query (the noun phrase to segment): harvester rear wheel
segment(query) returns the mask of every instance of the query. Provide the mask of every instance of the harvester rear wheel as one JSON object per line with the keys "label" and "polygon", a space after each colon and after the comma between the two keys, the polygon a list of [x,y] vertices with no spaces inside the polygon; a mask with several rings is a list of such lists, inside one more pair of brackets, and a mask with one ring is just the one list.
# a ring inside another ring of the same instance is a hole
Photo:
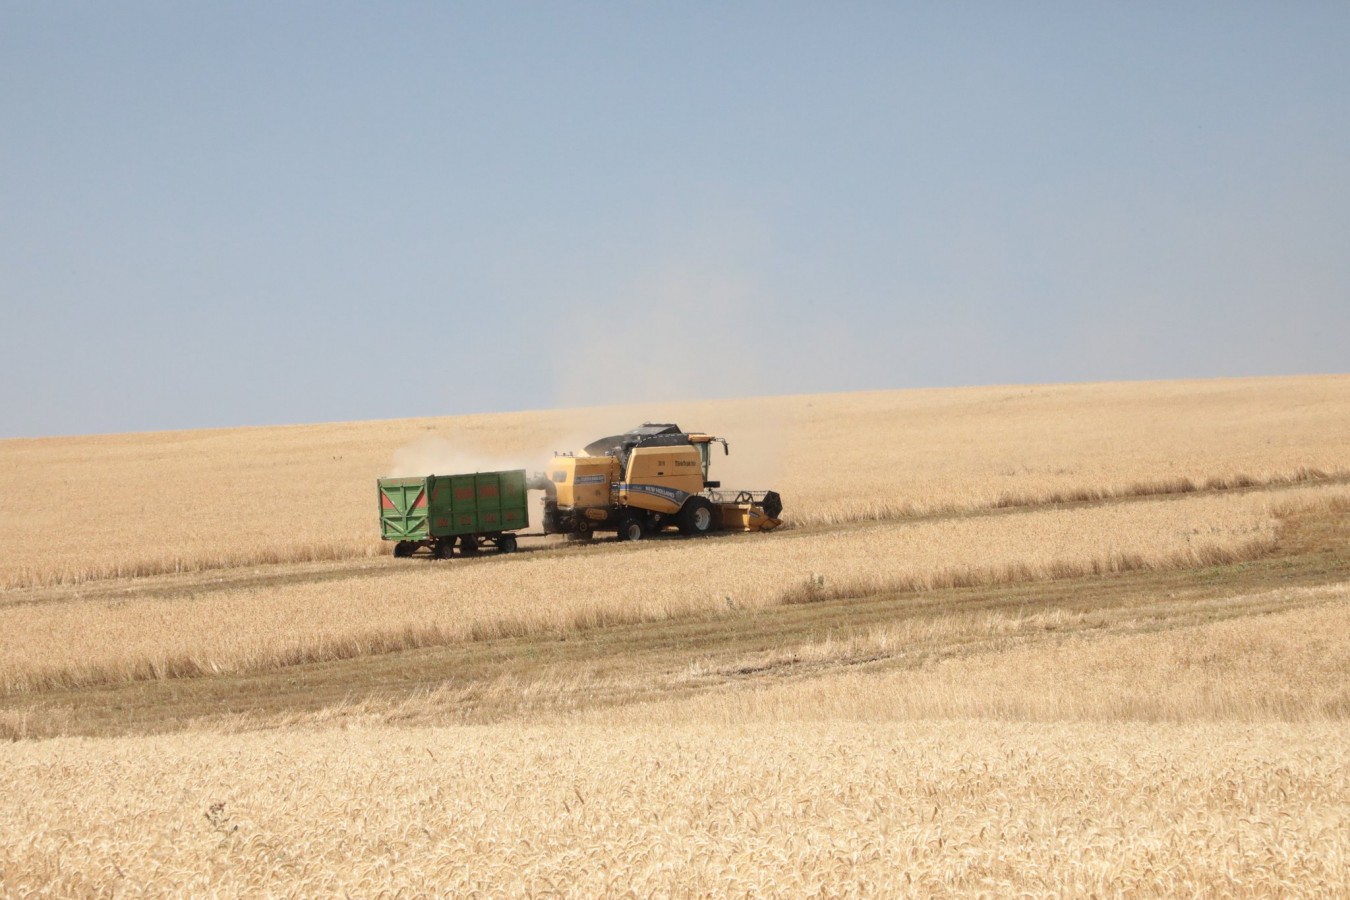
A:
{"label": "harvester rear wheel", "polygon": [[517,549],[517,537],[513,534],[504,534],[496,539],[496,546],[499,553],[514,553]]}
{"label": "harvester rear wheel", "polygon": [[618,524],[618,540],[623,541],[637,541],[642,539],[644,535],[644,528],[641,520],[633,516],[627,516]]}
{"label": "harvester rear wheel", "polygon": [[680,532],[687,536],[707,534],[713,529],[715,520],[714,510],[711,503],[707,499],[700,497],[693,497],[688,500],[679,512],[677,521]]}

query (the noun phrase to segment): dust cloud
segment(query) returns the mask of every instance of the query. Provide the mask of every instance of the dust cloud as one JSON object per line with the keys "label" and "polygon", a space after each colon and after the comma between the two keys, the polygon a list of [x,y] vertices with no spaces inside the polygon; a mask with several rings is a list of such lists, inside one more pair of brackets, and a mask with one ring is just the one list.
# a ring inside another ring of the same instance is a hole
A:
{"label": "dust cloud", "polygon": [[441,435],[430,434],[418,438],[395,451],[387,474],[392,477],[410,477],[434,474],[453,474],[525,468],[529,472],[542,470],[545,462],[528,451],[506,455],[488,453],[473,446],[472,442],[464,439],[454,440]]}
{"label": "dust cloud", "polygon": [[612,296],[589,300],[569,337],[566,357],[555,360],[555,403],[567,417],[566,427],[558,429],[552,449],[577,450],[599,437],[619,433],[646,422],[674,423],[687,430],[709,433],[730,441],[730,456],[714,446],[709,477],[730,489],[772,489],[782,473],[794,427],[785,399],[763,396],[778,388],[793,351],[778,346],[777,337],[785,331],[774,314],[775,305],[749,271],[726,258],[729,250],[692,255],[682,263],[649,270],[631,280]]}
{"label": "dust cloud", "polygon": [[686,427],[696,427],[728,439],[729,455],[724,455],[720,447],[714,447],[709,477],[720,482],[726,490],[753,490],[782,489],[780,480],[789,451],[793,427],[786,410],[765,402],[753,415],[727,417],[719,414],[715,407],[709,410],[710,415],[702,422],[691,421]]}
{"label": "dust cloud", "polygon": [[788,455],[793,428],[789,401],[785,398],[742,399],[640,404],[543,412],[536,426],[513,434],[497,432],[488,421],[477,429],[444,428],[418,437],[394,451],[386,476],[403,477],[523,469],[530,475],[542,472],[556,452],[582,453],[583,446],[601,437],[620,433],[647,422],[674,423],[687,430],[707,433],[729,440],[730,455],[724,454],[720,445],[713,445],[709,477],[730,490],[779,489],[779,479]]}
{"label": "dust cloud", "polygon": [[793,431],[789,401],[763,395],[779,387],[783,371],[795,364],[783,357],[798,355],[777,346],[775,334],[782,334],[773,305],[755,278],[732,259],[734,240],[726,247],[688,254],[682,263],[648,268],[575,305],[575,311],[553,344],[553,409],[532,414],[528,427],[504,428],[484,420],[457,431],[442,430],[414,441],[395,452],[390,475],[415,475],[521,468],[531,473],[542,471],[556,452],[576,452],[600,437],[620,433],[647,422],[674,423],[685,429],[726,438],[732,447],[729,457],[715,446],[709,476],[729,489],[773,489],[783,469]]}
{"label": "dust cloud", "polygon": [[763,314],[771,307],[753,279],[729,270],[707,271],[692,267],[688,269],[673,268],[639,278],[613,299],[588,302],[586,316],[578,316],[568,341],[565,359],[556,360],[555,405],[562,408],[679,402],[704,399],[755,396],[772,390],[780,363],[774,342],[773,323]]}
{"label": "dust cloud", "polygon": [[796,428],[790,398],[743,398],[731,400],[686,401],[677,403],[657,402],[566,411],[569,421],[567,429],[558,431],[553,449],[580,451],[585,444],[603,436],[621,433],[644,423],[673,423],[690,432],[702,432],[728,440],[729,454],[724,454],[721,445],[713,445],[709,478],[721,482],[723,489],[776,490],[790,452]]}

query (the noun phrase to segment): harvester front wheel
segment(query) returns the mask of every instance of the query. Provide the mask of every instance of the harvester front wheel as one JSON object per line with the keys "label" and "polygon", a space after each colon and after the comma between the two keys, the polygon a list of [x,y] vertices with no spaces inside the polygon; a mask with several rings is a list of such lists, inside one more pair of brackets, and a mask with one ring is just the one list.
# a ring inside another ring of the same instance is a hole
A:
{"label": "harvester front wheel", "polygon": [[636,541],[641,540],[644,535],[643,523],[638,518],[631,516],[627,516],[619,523],[618,530],[618,540],[623,541]]}
{"label": "harvester front wheel", "polygon": [[499,553],[514,553],[517,549],[517,537],[513,534],[502,534],[496,541],[496,546]]}
{"label": "harvester front wheel", "polygon": [[688,500],[680,511],[678,517],[678,526],[681,533],[687,536],[707,534],[713,529],[715,520],[714,511],[711,503],[707,499],[700,497],[693,497]]}

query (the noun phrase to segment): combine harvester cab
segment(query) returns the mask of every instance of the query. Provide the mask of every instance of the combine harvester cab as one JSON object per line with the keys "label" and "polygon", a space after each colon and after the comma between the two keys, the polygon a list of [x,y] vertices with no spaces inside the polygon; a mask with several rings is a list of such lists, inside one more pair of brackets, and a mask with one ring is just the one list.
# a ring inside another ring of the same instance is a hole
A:
{"label": "combine harvester cab", "polygon": [[706,434],[684,432],[675,424],[645,424],[626,433],[603,438],[587,445],[581,454],[557,454],[544,474],[529,485],[545,490],[543,531],[585,539],[597,531],[615,531],[620,540],[634,540],[675,527],[684,535],[705,534],[715,530],[768,531],[781,525],[782,502],[775,491],[722,490],[720,482],[708,480],[713,445],[719,443],[728,454],[727,440]]}
{"label": "combine harvester cab", "polygon": [[395,543],[394,556],[405,557],[424,550],[439,558],[450,558],[457,545],[462,556],[475,555],[483,545],[491,545],[503,553],[515,552],[517,545],[515,532],[529,527],[525,470],[508,470],[465,474],[380,478],[377,483],[380,507],[381,537]]}

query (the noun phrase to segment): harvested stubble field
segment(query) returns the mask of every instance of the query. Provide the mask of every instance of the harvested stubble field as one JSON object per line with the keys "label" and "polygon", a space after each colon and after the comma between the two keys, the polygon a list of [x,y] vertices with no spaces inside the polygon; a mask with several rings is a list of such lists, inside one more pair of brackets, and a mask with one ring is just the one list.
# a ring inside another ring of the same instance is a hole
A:
{"label": "harvested stubble field", "polygon": [[[0,733],[20,741],[0,754],[0,891],[206,893],[674,894],[1345,893],[1350,870],[1350,377],[882,393],[726,402],[659,410],[586,411],[216,432],[0,442],[7,503],[0,515]],[[775,534],[574,547],[542,542],[513,557],[441,562],[390,560],[373,539],[373,476],[455,447],[457,460],[534,466],[510,448],[565,448],[647,418],[725,433],[733,445],[722,480],[783,491],[793,527]]]}

